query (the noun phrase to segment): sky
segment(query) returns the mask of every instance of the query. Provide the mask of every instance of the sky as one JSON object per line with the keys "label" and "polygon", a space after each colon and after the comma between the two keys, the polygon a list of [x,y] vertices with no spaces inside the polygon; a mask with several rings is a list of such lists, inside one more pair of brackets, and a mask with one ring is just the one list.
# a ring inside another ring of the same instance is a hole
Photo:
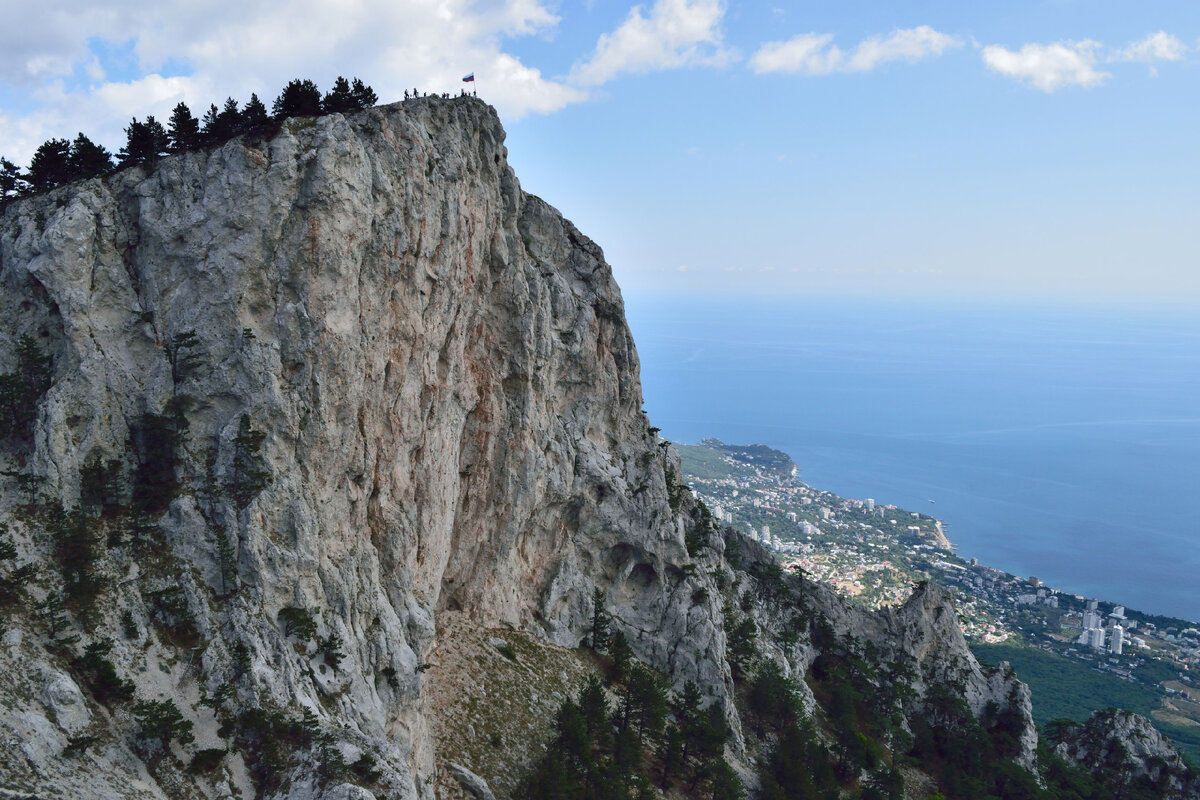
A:
{"label": "sky", "polygon": [[645,2],[521,0],[198,0],[146,4],[140,0],[43,0],[32,14],[27,0],[0,0],[11,23],[0,30],[0,154],[23,165],[44,140],[83,133],[116,151],[130,118],[166,117],[183,100],[199,117],[207,105],[257,94],[269,105],[287,80],[305,76],[327,90],[337,75],[362,77],[386,103],[401,99],[404,88],[458,92],[465,74],[474,73],[479,96],[495,105],[507,129],[510,160],[524,188],[553,204],[603,248],[626,295],[798,295],[1200,306],[1200,4],[1192,0],[1011,0],[1005,3],[843,1],[754,3],[714,0],[649,0]]}

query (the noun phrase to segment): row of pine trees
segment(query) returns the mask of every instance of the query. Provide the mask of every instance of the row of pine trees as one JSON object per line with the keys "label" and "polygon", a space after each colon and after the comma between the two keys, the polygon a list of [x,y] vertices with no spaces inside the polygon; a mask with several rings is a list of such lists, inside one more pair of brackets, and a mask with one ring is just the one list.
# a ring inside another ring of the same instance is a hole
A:
{"label": "row of pine trees", "polygon": [[372,88],[355,77],[351,82],[339,75],[330,91],[323,96],[314,82],[305,78],[290,81],[274,102],[270,113],[255,93],[242,107],[230,96],[220,109],[214,103],[198,120],[184,102],[176,105],[166,126],[150,115],[143,121],[134,118],[125,130],[127,143],[115,156],[81,132],[73,141],[64,138],[47,140],[38,148],[25,172],[7,158],[0,158],[0,205],[15,197],[37,194],[74,181],[107,174],[117,169],[154,160],[164,155],[195,150],[219,144],[240,135],[270,135],[285,118],[338,113],[349,113],[374,106],[378,99]]}

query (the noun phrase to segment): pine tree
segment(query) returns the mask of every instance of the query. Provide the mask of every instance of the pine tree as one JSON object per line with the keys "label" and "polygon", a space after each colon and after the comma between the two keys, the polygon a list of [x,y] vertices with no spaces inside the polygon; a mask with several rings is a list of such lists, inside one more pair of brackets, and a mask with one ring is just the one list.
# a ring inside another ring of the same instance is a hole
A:
{"label": "pine tree", "polygon": [[607,646],[609,637],[608,633],[610,618],[606,610],[604,594],[599,588],[594,588],[592,596],[593,603],[591,645],[593,651],[600,651]]}
{"label": "pine tree", "polygon": [[250,134],[264,134],[270,131],[272,127],[272,121],[265,106],[256,94],[252,94],[242,112],[243,129]]}
{"label": "pine tree", "polygon": [[234,440],[234,451],[230,481],[227,488],[238,509],[244,509],[266,486],[270,480],[270,472],[266,468],[260,451],[266,434],[256,431],[250,426],[249,415],[243,414],[239,421],[238,432]]}
{"label": "pine tree", "polygon": [[126,146],[119,153],[121,167],[155,160],[169,151],[170,139],[165,129],[153,116],[148,116],[145,122],[139,122],[135,117],[125,130],[127,138]]}
{"label": "pine tree", "polygon": [[219,119],[220,111],[215,104],[210,104],[209,108],[205,113],[202,120],[202,130],[201,137],[205,144],[214,144],[219,142],[218,136],[219,132]]}
{"label": "pine tree", "polygon": [[69,157],[69,166],[72,180],[88,178],[105,174],[111,171],[113,167],[112,154],[105,148],[92,142],[87,136],[80,132],[71,145]]}
{"label": "pine tree", "polygon": [[28,191],[28,183],[22,175],[18,166],[14,163],[0,156],[0,208],[4,205],[7,201]]}
{"label": "pine tree", "polygon": [[622,631],[617,631],[609,638],[609,650],[612,660],[612,671],[611,676],[614,683],[624,683],[628,675],[633,653],[626,636]]}
{"label": "pine tree", "polygon": [[291,117],[312,116],[319,116],[322,112],[321,95],[317,87],[310,79],[296,79],[289,82],[273,104],[273,114],[276,119],[280,120]]}
{"label": "pine tree", "polygon": [[71,173],[70,164],[70,143],[66,138],[48,140],[39,147],[30,161],[28,180],[33,192],[39,192],[49,190],[69,181]]}
{"label": "pine tree", "polygon": [[325,95],[322,105],[322,111],[327,114],[336,113],[349,113],[359,109],[357,101],[351,90],[350,84],[344,77],[340,76],[335,80],[333,89]]}
{"label": "pine tree", "polygon": [[168,749],[172,740],[176,740],[182,744],[187,744],[195,741],[192,733],[193,723],[185,720],[177,706],[171,700],[153,701],[137,701],[133,707],[133,713],[139,724],[138,737],[148,743],[153,743],[152,750]]}
{"label": "pine tree", "polygon": [[378,101],[378,97],[371,87],[363,83],[357,76],[352,82],[352,94],[358,108],[365,109],[375,106]]}
{"label": "pine tree", "polygon": [[237,102],[230,96],[217,116],[216,131],[213,135],[217,141],[224,141],[238,135],[242,132],[242,118]]}
{"label": "pine tree", "polygon": [[174,107],[168,126],[168,134],[171,152],[182,152],[194,149],[201,143],[200,124],[185,103],[181,102]]}

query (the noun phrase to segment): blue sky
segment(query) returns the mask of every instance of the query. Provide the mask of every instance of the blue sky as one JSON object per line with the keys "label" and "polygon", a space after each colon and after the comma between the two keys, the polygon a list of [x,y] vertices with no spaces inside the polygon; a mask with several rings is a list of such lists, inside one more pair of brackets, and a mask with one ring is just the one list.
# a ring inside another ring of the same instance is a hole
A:
{"label": "blue sky", "polygon": [[284,7],[264,0],[217,0],[150,7],[128,0],[48,0],[33,19],[0,32],[0,153],[23,164],[42,140],[83,131],[116,150],[130,116],[166,115],[182,99],[198,112],[211,103],[256,92],[268,103],[290,77],[309,76],[326,89],[336,74],[358,75],[374,86],[384,102],[398,99],[404,87],[456,91],[463,73],[476,72],[480,96],[496,105],[509,132],[510,158],[525,188],[553,203],[604,248],[626,294],[806,294],[1091,302],[1200,304],[1200,123],[1200,5],[1190,0],[1148,3],[1091,1],[739,3],[716,0],[659,0],[635,6],[624,2],[297,0]]}

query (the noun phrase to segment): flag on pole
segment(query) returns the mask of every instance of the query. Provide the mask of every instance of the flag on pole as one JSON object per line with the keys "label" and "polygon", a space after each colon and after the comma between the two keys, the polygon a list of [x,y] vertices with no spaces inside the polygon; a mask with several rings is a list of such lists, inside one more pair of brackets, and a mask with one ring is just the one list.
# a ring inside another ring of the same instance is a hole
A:
{"label": "flag on pole", "polygon": [[461,78],[463,82],[474,82],[475,80],[474,74],[473,72]]}

